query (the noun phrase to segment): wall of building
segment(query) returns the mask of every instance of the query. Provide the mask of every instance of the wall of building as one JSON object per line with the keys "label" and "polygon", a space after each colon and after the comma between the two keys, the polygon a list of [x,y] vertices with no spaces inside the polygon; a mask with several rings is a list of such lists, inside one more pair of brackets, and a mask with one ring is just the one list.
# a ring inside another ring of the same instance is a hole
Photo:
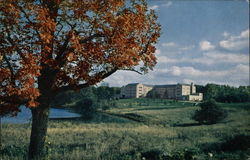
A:
{"label": "wall of building", "polygon": [[136,84],[129,84],[121,88],[121,97],[126,98],[135,98],[146,97],[148,92],[152,90],[152,92],[156,93],[159,97],[160,98],[175,99],[184,100],[199,101],[203,100],[203,95],[199,93],[200,94],[196,93],[196,88],[194,84],[192,82],[191,85],[187,84],[166,85],[158,85],[154,86],[146,85],[138,83],[134,83]]}
{"label": "wall of building", "polygon": [[188,95],[187,100],[190,101],[202,101],[203,99],[203,94],[201,93],[194,95]]}
{"label": "wall of building", "polygon": [[147,96],[148,92],[152,90],[153,88],[153,86],[144,85],[143,88],[143,92],[144,92],[142,96],[145,97]]}
{"label": "wall of building", "polygon": [[136,98],[143,97],[144,93],[143,84],[138,84],[136,87],[137,92],[136,97]]}
{"label": "wall of building", "polygon": [[124,98],[136,98],[137,93],[136,86],[137,85],[129,85],[131,84],[127,85],[123,87],[122,86],[121,93],[121,97]]}
{"label": "wall of building", "polygon": [[123,87],[122,86],[121,93],[121,97],[124,98],[135,98],[146,97],[147,93],[151,90],[152,90],[153,87],[151,86],[146,85],[138,83],[136,84],[129,84]]}
{"label": "wall of building", "polygon": [[176,86],[170,86],[166,88],[165,94],[165,98],[172,99],[176,99]]}

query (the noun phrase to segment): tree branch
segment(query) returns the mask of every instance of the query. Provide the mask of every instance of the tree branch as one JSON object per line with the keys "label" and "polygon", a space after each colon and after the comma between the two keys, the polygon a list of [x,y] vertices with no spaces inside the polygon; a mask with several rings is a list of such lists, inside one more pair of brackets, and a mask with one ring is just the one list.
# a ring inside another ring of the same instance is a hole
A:
{"label": "tree branch", "polygon": [[79,41],[81,44],[84,43],[85,43],[95,38],[102,37],[106,37],[105,34],[97,34],[99,33],[92,35],[87,38],[84,39]]}
{"label": "tree branch", "polygon": [[[77,85],[74,85],[64,86],[54,90],[57,95],[58,93],[67,91],[76,89],[80,89],[88,87],[92,85],[91,81],[81,84]],[[119,69],[117,68],[113,68],[111,71],[107,72],[104,71],[100,72],[95,76],[92,78],[96,77],[100,77],[101,81],[102,80],[116,72]]]}
{"label": "tree branch", "polygon": [[[21,7],[17,5],[19,9],[24,15],[26,19],[27,19],[29,23],[34,25],[34,21],[33,23],[29,18],[29,17],[22,7]],[[40,34],[39,34],[38,30],[34,29],[36,33],[40,40],[41,40]]]}
{"label": "tree branch", "polygon": [[17,52],[24,61],[25,61],[25,57],[19,48],[18,48],[12,39],[11,38],[9,34],[8,35],[7,40],[13,45],[11,46],[16,46],[15,48],[18,50],[16,50]]}
{"label": "tree branch", "polygon": [[[61,65],[58,67],[62,67],[66,62],[64,61],[66,60],[64,56],[66,55],[64,53],[67,51],[72,51],[73,53],[74,49],[72,48],[68,48],[68,44],[70,40],[71,36],[67,35],[66,41],[65,39],[63,46],[62,44],[61,47],[59,49],[58,53],[61,53],[60,56],[59,55],[56,59],[56,61],[60,62],[59,64]],[[82,40],[80,40],[81,45],[82,44],[87,42],[95,38],[100,37],[105,37],[105,35],[103,34],[95,34],[91,36],[89,36],[89,37]]]}
{"label": "tree branch", "polygon": [[9,69],[11,72],[11,76],[13,80],[14,77],[14,70],[9,61],[6,55],[4,53],[3,57],[6,62]]}
{"label": "tree branch", "polygon": [[29,100],[27,99],[23,99],[19,97],[21,96],[13,95],[11,96],[6,97],[4,96],[0,96],[0,100],[1,102],[10,103],[21,104],[19,105],[27,103]]}
{"label": "tree branch", "polygon": [[130,68],[125,68],[127,69],[122,69],[120,70],[128,71],[132,71],[137,73],[141,75],[143,75],[143,73],[137,70]]}
{"label": "tree branch", "polygon": [[144,48],[139,54],[140,56],[147,52],[148,50],[149,45],[150,45],[151,42],[150,39]]}

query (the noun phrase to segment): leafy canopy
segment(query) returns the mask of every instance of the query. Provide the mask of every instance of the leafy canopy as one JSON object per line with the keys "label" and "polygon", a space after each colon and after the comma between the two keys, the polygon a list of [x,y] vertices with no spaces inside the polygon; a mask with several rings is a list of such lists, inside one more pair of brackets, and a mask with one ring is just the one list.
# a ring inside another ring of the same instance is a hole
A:
{"label": "leafy canopy", "polygon": [[143,0],[132,0],[128,3],[123,0],[27,0],[0,0],[0,114],[6,114],[18,111],[19,104],[24,104],[29,107],[35,107],[46,97],[48,101],[58,93],[64,91],[86,87],[94,84],[109,76],[118,70],[130,70],[145,73],[156,64],[155,49],[155,44],[160,35],[160,26],[157,22],[157,18],[153,10],[148,11],[146,2]]}

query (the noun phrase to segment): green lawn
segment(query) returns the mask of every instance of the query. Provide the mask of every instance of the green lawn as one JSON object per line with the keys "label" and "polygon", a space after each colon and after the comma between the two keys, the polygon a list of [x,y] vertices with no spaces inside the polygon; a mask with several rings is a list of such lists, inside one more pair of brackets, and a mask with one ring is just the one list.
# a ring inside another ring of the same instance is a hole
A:
{"label": "green lawn", "polygon": [[[100,114],[110,115],[108,120],[99,119],[91,121],[77,120],[79,121],[69,120],[62,120],[60,121],[50,120],[46,145],[48,155],[46,159],[57,160],[61,159],[68,160],[131,160],[139,160],[143,157],[154,159],[171,159],[179,160],[191,158],[201,160],[220,160],[224,159],[229,160],[247,160],[250,156],[249,142],[250,130],[250,118],[249,114],[250,110],[250,104],[219,104],[228,111],[228,117],[222,122],[212,125],[200,125],[190,119],[191,115],[198,108],[195,103],[185,102],[175,102],[170,100],[131,99],[116,100],[116,108],[112,108]],[[3,160],[21,160],[26,158],[30,132],[30,124],[2,124],[2,148],[0,156]],[[224,147],[228,145],[234,146],[230,148]],[[241,144],[247,146],[242,148]]]}

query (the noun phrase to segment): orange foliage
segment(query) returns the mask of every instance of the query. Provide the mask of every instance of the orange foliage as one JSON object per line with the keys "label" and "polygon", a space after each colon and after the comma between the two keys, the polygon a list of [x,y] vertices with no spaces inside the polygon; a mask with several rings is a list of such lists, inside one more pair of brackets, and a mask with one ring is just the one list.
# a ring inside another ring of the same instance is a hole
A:
{"label": "orange foliage", "polygon": [[146,72],[154,67],[156,63],[155,50],[155,45],[160,35],[160,26],[157,22],[157,17],[153,11],[148,11],[147,5],[144,0],[135,0],[131,1],[130,5],[124,0],[63,0],[34,1],[30,0],[1,0],[0,3],[0,107],[0,114],[17,113],[19,104],[23,104],[29,107],[33,107],[38,106],[41,101],[42,97],[47,100],[53,98],[58,92],[73,89],[77,89],[98,83],[118,70],[134,70],[136,65],[140,72]]}

